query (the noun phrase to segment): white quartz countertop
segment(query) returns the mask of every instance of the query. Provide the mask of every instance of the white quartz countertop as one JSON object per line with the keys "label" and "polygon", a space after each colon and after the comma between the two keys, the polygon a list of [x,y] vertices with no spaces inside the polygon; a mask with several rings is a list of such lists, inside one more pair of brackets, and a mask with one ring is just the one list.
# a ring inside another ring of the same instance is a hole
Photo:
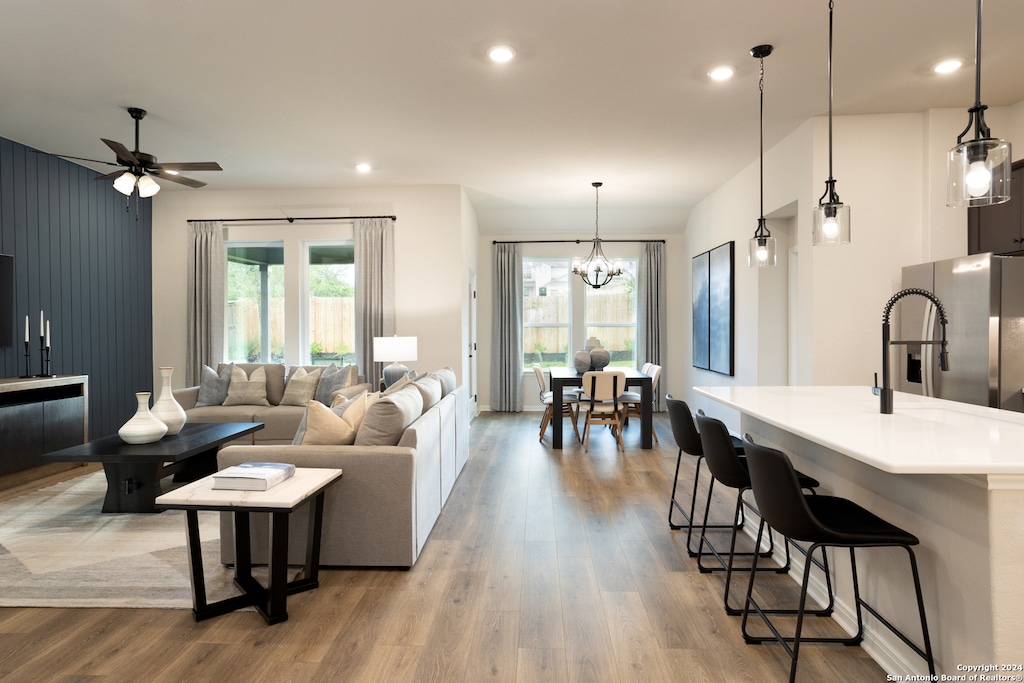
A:
{"label": "white quartz countertop", "polygon": [[951,401],[895,392],[894,414],[884,415],[879,412],[879,398],[866,386],[713,386],[694,388],[698,393],[753,417],[890,473],[971,474],[1024,474],[1024,414]]}
{"label": "white quartz countertop", "polygon": [[155,501],[156,506],[177,507],[208,506],[212,508],[270,508],[286,510],[294,508],[317,491],[342,475],[342,469],[316,468],[296,468],[295,475],[265,491],[250,491],[213,489],[213,476],[211,475],[190,483],[157,497]]}

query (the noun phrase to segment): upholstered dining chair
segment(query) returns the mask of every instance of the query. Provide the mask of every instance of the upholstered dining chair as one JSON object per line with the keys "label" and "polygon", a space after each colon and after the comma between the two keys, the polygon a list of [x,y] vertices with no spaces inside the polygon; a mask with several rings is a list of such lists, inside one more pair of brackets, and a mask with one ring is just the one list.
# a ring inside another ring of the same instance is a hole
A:
{"label": "upholstered dining chair", "polygon": [[[625,405],[624,419],[624,423],[628,424],[630,416],[640,418],[642,407],[642,395],[640,391],[623,391],[622,400]],[[658,387],[662,366],[652,363],[645,363],[641,372],[652,377],[652,400],[656,400],[658,393]],[[660,443],[654,424],[652,423],[652,432],[655,442]]]}
{"label": "upholstered dining chair", "polygon": [[[544,435],[553,415],[553,392],[548,390],[543,370],[540,365],[535,363],[533,369],[539,385],[541,403],[546,407],[541,419],[539,440],[543,441]],[[569,416],[578,440],[580,440],[580,435],[578,427],[579,401],[577,392],[562,393],[562,417]]]}
{"label": "upholstered dining chair", "polygon": [[579,407],[586,415],[583,437],[585,452],[589,452],[589,443],[590,429],[593,424],[602,424],[610,426],[621,450],[625,452],[622,436],[624,406],[621,399],[625,386],[625,373],[620,370],[604,370],[584,372],[582,383],[583,392],[580,396]]}

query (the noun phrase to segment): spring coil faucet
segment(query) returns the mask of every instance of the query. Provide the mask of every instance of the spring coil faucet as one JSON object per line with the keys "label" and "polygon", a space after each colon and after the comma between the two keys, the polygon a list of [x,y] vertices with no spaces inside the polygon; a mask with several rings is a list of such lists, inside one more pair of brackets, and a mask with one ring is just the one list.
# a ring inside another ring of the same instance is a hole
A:
{"label": "spring coil faucet", "polygon": [[[880,413],[885,414],[893,414],[893,391],[890,382],[889,346],[894,345],[923,344],[940,344],[939,361],[939,371],[948,371],[950,367],[947,346],[946,326],[948,322],[943,304],[934,294],[926,290],[918,288],[906,288],[893,295],[887,303],[883,312],[882,333],[882,348],[883,352],[882,365],[883,385],[880,392]],[[941,341],[937,342],[930,340],[890,340],[890,315],[895,304],[901,299],[912,294],[925,297],[936,306],[941,328]]]}

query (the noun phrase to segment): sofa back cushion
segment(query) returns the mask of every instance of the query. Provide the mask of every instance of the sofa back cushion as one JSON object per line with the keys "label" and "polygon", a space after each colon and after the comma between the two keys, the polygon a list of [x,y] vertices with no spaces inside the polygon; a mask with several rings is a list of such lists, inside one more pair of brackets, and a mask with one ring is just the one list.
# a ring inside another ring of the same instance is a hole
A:
{"label": "sofa back cushion", "polygon": [[423,406],[422,410],[424,413],[438,402],[442,397],[442,384],[439,378],[435,374],[431,373],[417,380],[412,384],[420,391],[423,402]]}
{"label": "sofa back cushion", "polygon": [[[256,368],[264,368],[266,379],[266,396],[270,405],[279,405],[284,395],[285,379],[285,368],[284,364],[279,364],[269,363],[265,364],[255,363],[235,363],[234,366],[244,370],[247,376],[250,376]],[[219,373],[224,364],[221,364],[218,368]]]}
{"label": "sofa back cushion", "polygon": [[457,385],[457,379],[454,370],[449,366],[433,372],[440,379],[442,386],[442,397],[446,396],[454,391]]}
{"label": "sofa back cushion", "polygon": [[419,390],[414,386],[406,386],[398,391],[382,396],[367,407],[365,416],[356,436],[355,445],[394,446],[398,444],[406,428],[423,413],[423,399]]}

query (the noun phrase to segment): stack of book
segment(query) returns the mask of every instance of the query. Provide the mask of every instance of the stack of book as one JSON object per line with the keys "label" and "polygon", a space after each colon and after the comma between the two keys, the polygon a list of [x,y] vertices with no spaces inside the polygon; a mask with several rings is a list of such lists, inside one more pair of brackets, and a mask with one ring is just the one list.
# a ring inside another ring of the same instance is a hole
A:
{"label": "stack of book", "polygon": [[245,490],[262,491],[267,490],[293,476],[295,472],[295,465],[286,463],[260,462],[247,462],[216,472],[213,476],[213,489],[230,490]]}

